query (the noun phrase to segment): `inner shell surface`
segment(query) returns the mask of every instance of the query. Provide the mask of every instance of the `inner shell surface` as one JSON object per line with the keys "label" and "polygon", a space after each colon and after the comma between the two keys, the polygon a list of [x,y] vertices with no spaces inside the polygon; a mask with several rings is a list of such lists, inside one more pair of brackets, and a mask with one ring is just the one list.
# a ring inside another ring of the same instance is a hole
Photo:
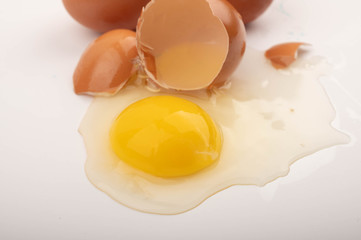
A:
{"label": "inner shell surface", "polygon": [[145,70],[151,79],[163,87],[182,90],[194,90],[207,87],[216,77],[221,70],[228,53],[229,39],[227,32],[222,22],[213,13],[208,2],[204,0],[154,0],[145,9],[139,21],[137,38],[139,55],[143,61]]}

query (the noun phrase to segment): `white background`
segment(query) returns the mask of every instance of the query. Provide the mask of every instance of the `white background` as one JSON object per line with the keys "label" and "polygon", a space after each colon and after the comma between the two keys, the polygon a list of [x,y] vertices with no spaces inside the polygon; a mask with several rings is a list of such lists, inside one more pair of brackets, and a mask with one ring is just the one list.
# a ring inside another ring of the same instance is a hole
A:
{"label": "white background", "polygon": [[265,49],[276,43],[287,41],[304,41],[313,44],[313,54],[324,55],[335,67],[334,77],[323,82],[339,115],[335,124],[354,138],[350,144],[322,151],[295,163],[287,177],[281,178],[263,188],[239,186],[232,187],[215,195],[196,208],[186,213],[173,216],[163,216],[141,213],[127,208],[117,203],[91,185],[85,175],[83,167],[86,155],[82,140],[76,130],[90,102],[90,97],[76,96],[72,90],[72,73],[82,52],[90,41],[97,37],[96,33],[84,28],[71,19],[60,1],[38,0],[26,0],[8,1],[0,0],[0,239],[213,239],[361,239],[361,106],[356,102],[361,102],[361,56],[361,2],[357,0],[275,0],[270,9],[260,18],[248,27],[248,45],[260,49]]}

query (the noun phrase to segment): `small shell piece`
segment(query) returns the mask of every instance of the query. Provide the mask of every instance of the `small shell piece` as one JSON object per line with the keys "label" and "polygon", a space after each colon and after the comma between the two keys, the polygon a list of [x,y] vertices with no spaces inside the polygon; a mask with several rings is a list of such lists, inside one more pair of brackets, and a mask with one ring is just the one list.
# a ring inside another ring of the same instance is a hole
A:
{"label": "small shell piece", "polygon": [[297,58],[298,53],[298,49],[303,45],[309,45],[309,44],[301,42],[290,42],[288,43],[284,43],[276,45],[268,49],[265,53],[265,57],[270,60],[274,68],[279,69],[287,68],[288,66],[294,62]]}
{"label": "small shell piece", "polygon": [[110,31],[102,35],[89,45],[81,57],[76,68],[73,76],[74,90],[76,94],[103,95],[110,95],[114,94],[122,88],[135,71],[134,60],[137,56],[135,32],[128,30],[120,29]]}

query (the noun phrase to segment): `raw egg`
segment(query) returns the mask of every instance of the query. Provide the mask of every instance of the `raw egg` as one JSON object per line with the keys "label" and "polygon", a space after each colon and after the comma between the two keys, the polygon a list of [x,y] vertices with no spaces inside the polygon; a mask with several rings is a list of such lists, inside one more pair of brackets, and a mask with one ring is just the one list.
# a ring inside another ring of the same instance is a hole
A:
{"label": "raw egg", "polygon": [[134,30],[136,26],[138,18],[140,14],[142,9],[150,0],[63,0],[63,3],[66,9],[73,18],[80,23],[85,26],[94,30],[101,32],[105,32],[114,29],[121,28],[130,29]]}
{"label": "raw egg", "polygon": [[245,24],[255,20],[256,19],[262,14],[263,14],[270,5],[271,4],[273,0],[228,0],[237,10],[240,13]]}
{"label": "raw egg", "polygon": [[121,89],[135,71],[134,60],[137,56],[135,33],[134,31],[122,29],[124,30],[112,30],[102,35],[89,45],[81,57],[76,68],[73,76],[74,90],[76,94],[105,95],[110,95],[115,93]]}
{"label": "raw egg", "polygon": [[137,47],[143,69],[153,82],[165,89],[186,90],[198,90],[215,86],[219,87],[225,84],[238,65],[245,51],[245,32],[244,25],[238,12],[226,0],[153,0],[144,9],[137,25]]}
{"label": "raw egg", "polygon": [[190,210],[212,195],[221,190],[236,184],[262,186],[279,177],[287,175],[291,164],[302,157],[324,148],[349,141],[347,136],[333,128],[330,124],[335,119],[335,112],[324,90],[317,80],[319,76],[327,73],[328,67],[322,60],[298,60],[286,69],[279,71],[273,68],[265,57],[263,52],[248,48],[242,62],[232,78],[229,87],[216,90],[210,95],[192,91],[172,92],[162,89],[158,92],[152,92],[143,87],[141,78],[130,83],[115,96],[95,98],[81,123],[79,131],[83,137],[87,151],[86,172],[89,179],[95,186],[117,201],[136,210],[160,214],[175,214]]}

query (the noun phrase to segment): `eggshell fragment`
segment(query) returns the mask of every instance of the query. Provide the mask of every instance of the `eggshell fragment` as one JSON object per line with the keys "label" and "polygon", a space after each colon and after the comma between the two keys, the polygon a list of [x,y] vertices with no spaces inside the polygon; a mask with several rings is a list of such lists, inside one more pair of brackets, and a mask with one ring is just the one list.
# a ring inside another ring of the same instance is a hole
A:
{"label": "eggshell fragment", "polygon": [[135,71],[133,62],[137,56],[135,32],[123,29],[121,30],[113,30],[102,35],[89,45],[81,57],[75,71],[73,76],[74,90],[76,94],[103,95],[112,95],[122,88],[134,72]]}
{"label": "eggshell fragment", "polygon": [[100,32],[104,32],[118,28],[135,29],[136,25],[142,9],[150,0],[63,0],[63,3],[66,9],[73,18],[80,23],[85,26],[92,29]]}
{"label": "eggshell fragment", "polygon": [[245,48],[245,31],[243,23],[239,14],[226,0],[153,0],[145,8],[138,22],[137,31],[137,44],[139,55],[145,71],[151,80],[163,88],[181,90],[194,90],[203,89],[215,85],[220,86],[225,83],[238,65],[243,55]]}
{"label": "eggshell fragment", "polygon": [[272,47],[265,52],[265,57],[270,60],[274,68],[279,69],[281,69],[286,68],[296,60],[299,47],[303,45],[308,45],[310,44],[299,42],[291,42],[289,43],[284,43],[276,45]]}
{"label": "eggshell fragment", "polygon": [[235,8],[241,15],[244,23],[246,24],[254,20],[264,13],[268,7],[269,7],[273,0],[228,0]]}

